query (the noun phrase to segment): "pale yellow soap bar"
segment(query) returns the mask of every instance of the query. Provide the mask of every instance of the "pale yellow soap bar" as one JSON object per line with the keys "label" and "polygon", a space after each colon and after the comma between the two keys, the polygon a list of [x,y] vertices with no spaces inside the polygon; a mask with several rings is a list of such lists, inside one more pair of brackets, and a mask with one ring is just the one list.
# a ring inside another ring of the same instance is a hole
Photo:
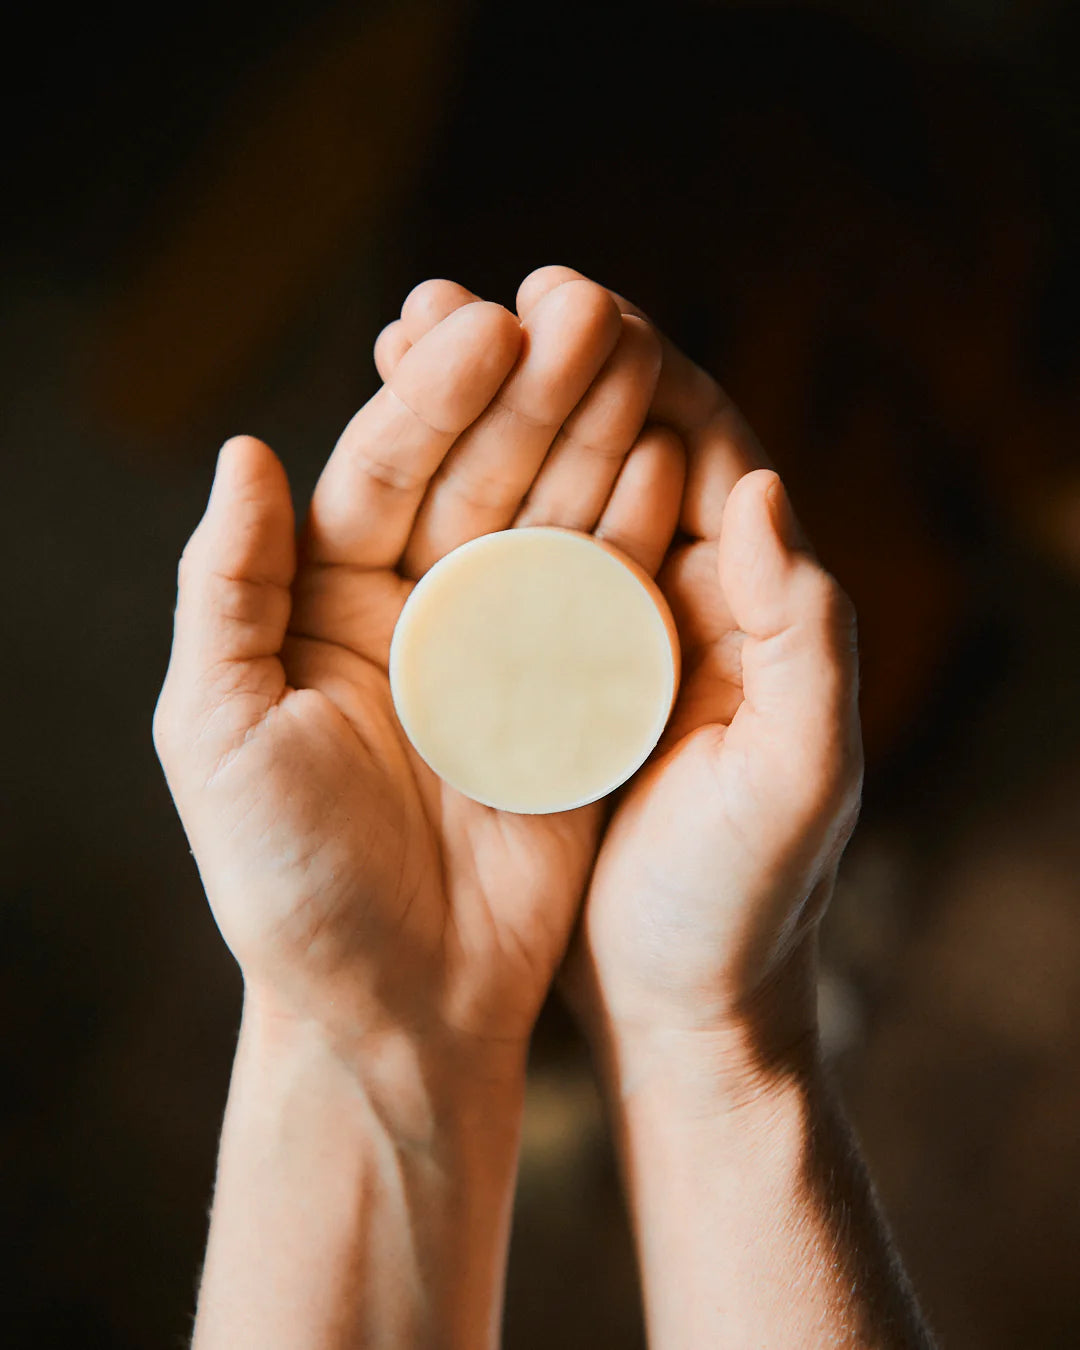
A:
{"label": "pale yellow soap bar", "polygon": [[430,767],[453,787],[485,804],[520,813],[547,813],[579,806],[604,796],[629,778],[647,759],[663,731],[675,697],[679,675],[679,649],[674,623],[663,596],[645,572],[616,550],[582,533],[553,527],[527,527],[482,536],[452,551],[424,575],[412,592],[395,627],[390,654],[390,682],[397,715],[412,744]]}

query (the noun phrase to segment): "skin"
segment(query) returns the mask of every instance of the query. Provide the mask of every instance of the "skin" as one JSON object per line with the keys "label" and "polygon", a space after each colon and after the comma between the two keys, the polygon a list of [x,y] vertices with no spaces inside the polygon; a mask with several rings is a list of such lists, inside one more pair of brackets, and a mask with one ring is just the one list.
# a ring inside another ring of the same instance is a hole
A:
{"label": "skin", "polygon": [[[196,1328],[196,1344],[483,1344],[495,1341],[528,1035],[569,939],[600,832],[602,806],[535,818],[501,813],[462,797],[433,776],[408,743],[394,715],[386,672],[390,634],[415,579],[450,548],[520,517],[594,530],[655,573],[677,524],[685,457],[673,432],[642,427],[659,371],[659,343],[642,321],[625,319],[604,289],[582,280],[542,298],[526,323],[500,307],[471,299],[438,316],[428,287],[412,293],[403,313],[424,315],[426,328],[342,435],[317,486],[298,547],[286,475],[270,449],[252,438],[235,438],[222,449],[208,508],[181,561],[173,654],[155,717],[155,740],[216,920],[244,975],[245,1006]],[[370,1197],[360,1219],[327,1181],[319,1222],[298,1231],[297,1205],[312,1192],[312,1156],[284,1141],[314,1138],[328,1173],[353,1177],[353,1193]],[[340,1310],[360,1288],[394,1289],[387,1270],[412,1270],[412,1296],[394,1297],[394,1314],[367,1301],[344,1320]],[[596,450],[589,504],[566,495],[565,460]],[[263,1238],[289,1230],[291,1261]],[[470,1253],[462,1273],[444,1255],[451,1243]],[[309,1102],[337,1103],[308,1119]],[[277,1064],[293,1065],[286,1093]]]}
{"label": "skin", "polygon": [[[173,655],[155,720],[155,739],[217,921],[245,976],[245,1006],[196,1328],[196,1345],[479,1345],[496,1343],[527,1041],[542,1000],[565,956],[565,985],[594,1045],[622,1155],[653,1345],[927,1345],[854,1151],[817,1068],[813,998],[815,932],[858,807],[861,773],[852,607],[806,546],[778,479],[728,398],[624,300],[567,268],[541,268],[522,283],[514,315],[445,280],[418,286],[375,346],[383,387],[352,421],[327,462],[297,548],[286,475],[266,445],[241,437],[223,447],[209,507],[182,560]],[[489,530],[543,522],[596,531],[657,576],[679,625],[685,675],[668,731],[648,766],[612,801],[553,816],[521,817],[479,806],[440,783],[413,752],[395,720],[385,670],[392,627],[414,581],[450,549]]]}
{"label": "skin", "polygon": [[[524,503],[529,519],[593,529],[655,573],[674,530],[683,481],[683,451],[670,431],[640,431],[659,366],[658,345],[639,323],[627,323],[602,288],[582,281],[542,299],[524,326],[501,307],[473,300],[434,324],[398,362],[394,374],[344,431],[316,488],[297,559],[287,481],[270,449],[247,437],[223,448],[209,507],[181,562],[175,648],[154,724],[156,738],[214,913],[248,983],[288,1014],[317,1019],[343,1038],[408,1021],[422,1035],[524,1044],[566,943],[597,843],[601,808],[531,818],[498,812],[458,795],[428,770],[406,739],[393,712],[386,669],[392,628],[415,580],[444,553],[477,535],[514,524]],[[589,418],[593,400],[608,397],[608,368],[617,384],[634,387],[634,403],[603,452],[591,509],[560,505],[559,469],[537,475],[549,445]],[[404,311],[420,309],[426,297],[414,292]]]}
{"label": "skin", "polygon": [[[734,1024],[769,988],[777,973],[800,965],[800,941],[811,935],[828,899],[837,862],[856,820],[862,781],[862,750],[858,718],[855,615],[839,584],[818,565],[754,436],[717,384],[666,343],[664,369],[650,414],[667,419],[691,451],[678,537],[657,576],[678,624],[684,667],[678,702],[657,752],[616,801],[592,874],[570,986],[583,1014],[631,1026]],[[375,354],[384,378],[425,330],[425,314],[407,309],[380,338]],[[517,308],[525,321],[548,296],[582,280],[572,269],[549,266],[529,276],[519,290]],[[434,314],[466,301],[470,294],[449,283],[434,283],[439,299]],[[810,1005],[789,1029],[793,1040],[813,1029]]]}

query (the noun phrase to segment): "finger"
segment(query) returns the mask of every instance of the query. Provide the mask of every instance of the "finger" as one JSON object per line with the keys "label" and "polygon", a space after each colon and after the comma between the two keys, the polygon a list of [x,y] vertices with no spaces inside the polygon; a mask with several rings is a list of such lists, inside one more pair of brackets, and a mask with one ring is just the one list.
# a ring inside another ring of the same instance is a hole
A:
{"label": "finger", "polygon": [[434,327],[457,309],[478,299],[476,295],[454,282],[443,279],[433,279],[421,283],[410,292],[403,305],[400,318],[383,329],[375,343],[375,364],[381,379],[388,382],[404,354]]}
{"label": "finger", "polygon": [[531,272],[521,283],[516,296],[516,311],[523,322],[540,301],[545,296],[558,287],[570,281],[587,279],[584,275],[575,269],[561,265],[546,265]]}
{"label": "finger", "polygon": [[244,733],[280,698],[285,683],[279,656],[290,614],[290,589],[295,569],[294,521],[290,492],[284,469],[269,447],[252,437],[238,437],[226,442],[220,453],[207,510],[184,551],[181,563],[172,655],[155,722],[155,738],[169,742],[174,729],[191,741],[220,704],[229,702],[229,717],[218,722],[215,738]]}
{"label": "finger", "polygon": [[415,343],[440,322],[462,306],[475,302],[480,298],[465,287],[449,279],[432,279],[421,283],[412,290],[404,301],[401,312],[401,321],[403,329],[410,342]]}
{"label": "finger", "polygon": [[383,383],[389,383],[400,361],[412,344],[400,319],[389,323],[379,334],[374,345],[374,361],[378,375]]}
{"label": "finger", "polygon": [[[615,291],[609,291],[623,315],[631,315],[649,324],[660,342],[663,366],[651,410],[652,417],[670,422],[673,417],[688,421],[703,417],[711,410],[717,387],[714,380],[680,351],[656,326],[645,312]],[[562,265],[547,265],[528,275],[519,288],[516,299],[516,308],[520,319],[524,322],[540,302],[553,291],[570,282],[587,279],[579,271]]]}
{"label": "finger", "polygon": [[636,562],[651,576],[655,575],[666,554],[677,525],[685,475],[685,454],[677,436],[669,428],[653,426],[644,431],[627,457],[595,531],[597,537],[613,545]]}
{"label": "finger", "polygon": [[514,517],[555,436],[607,360],[621,333],[621,315],[606,290],[587,281],[561,287],[535,308],[526,327],[522,359],[486,410],[457,442],[434,478],[418,515],[402,561],[405,574],[417,578],[448,551],[479,535],[507,527]]}
{"label": "finger", "polygon": [[699,539],[717,539],[720,535],[725,503],[736,482],[755,469],[769,467],[770,461],[744,417],[720,386],[665,339],[666,368],[661,375],[651,415],[675,427],[687,445],[688,469],[680,526],[687,535]]}
{"label": "finger", "polygon": [[812,814],[851,788],[859,757],[855,619],[851,604],[838,585],[799,544],[797,528],[784,488],[775,472],[761,471],[744,476],[729,496],[719,548],[719,581],[736,623],[745,635],[742,646],[743,703],[736,714],[726,743],[772,759],[775,780]]}
{"label": "finger", "polygon": [[[756,468],[769,466],[769,460],[741,413],[715,380],[659,332],[663,365],[648,417],[667,424],[677,431],[685,445],[689,464],[680,525],[685,532],[695,538],[718,538],[726,497],[741,476]],[[523,282],[517,294],[517,310],[522,322],[551,292],[583,275],[570,268],[553,264],[533,271]],[[611,292],[622,312],[648,320],[648,316],[624,297]]]}
{"label": "finger", "polygon": [[487,406],[513,367],[521,346],[521,328],[513,315],[499,305],[476,301],[453,312],[406,352],[390,380],[355,416],[344,431],[315,488],[306,532],[305,559],[314,563],[363,567],[390,567],[398,562],[433,474],[457,438]]}
{"label": "finger", "polygon": [[[687,478],[680,521],[681,529],[694,539],[716,539],[720,535],[724,506],[735,483],[745,474],[757,468],[770,467],[770,461],[745,418],[716,380],[687,356],[661,332],[662,367],[649,417],[673,426],[684,440],[687,452]],[[612,292],[622,311],[647,318],[642,311],[624,298]]]}
{"label": "finger", "polygon": [[620,340],[590,389],[561,427],[514,521],[515,525],[559,525],[590,531],[599,518],[626,457],[641,430],[660,370],[660,346],[650,326],[637,318],[623,316]]}

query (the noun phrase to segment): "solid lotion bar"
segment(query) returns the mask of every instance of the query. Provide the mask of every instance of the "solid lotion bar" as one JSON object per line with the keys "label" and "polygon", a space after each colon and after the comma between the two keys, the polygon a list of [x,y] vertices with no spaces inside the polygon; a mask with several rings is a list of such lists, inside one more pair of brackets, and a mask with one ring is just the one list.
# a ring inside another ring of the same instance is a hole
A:
{"label": "solid lotion bar", "polygon": [[672,616],[659,590],[645,572],[618,551],[586,534],[554,527],[524,527],[481,536],[447,554],[416,584],[396,624],[390,651],[390,682],[397,714],[410,741],[429,766],[453,787],[485,804],[520,813],[545,813],[572,808],[604,796],[630,777],[647,758],[660,737],[674,701],[679,675],[679,648]]}

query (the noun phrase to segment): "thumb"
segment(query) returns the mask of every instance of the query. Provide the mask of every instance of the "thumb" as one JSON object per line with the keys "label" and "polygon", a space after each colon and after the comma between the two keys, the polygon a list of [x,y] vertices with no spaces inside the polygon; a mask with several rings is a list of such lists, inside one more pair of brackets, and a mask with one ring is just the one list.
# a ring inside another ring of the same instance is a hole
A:
{"label": "thumb", "polygon": [[182,721],[181,737],[190,744],[227,702],[232,711],[210,738],[221,751],[221,738],[242,735],[280,698],[285,682],[279,655],[292,608],[290,589],[296,567],[293,510],[287,477],[279,460],[265,444],[251,437],[235,437],[220,450],[207,509],[181,557],[173,645],[168,674],[155,717],[155,739],[169,741],[172,724]]}
{"label": "thumb", "polygon": [[773,471],[762,469],[744,475],[734,486],[723,509],[719,555],[719,581],[735,622],[743,634],[742,657],[743,701],[725,739],[725,749],[740,749],[766,767],[771,787],[802,823],[831,816],[857,800],[862,764],[857,704],[858,684],[855,615],[848,597],[812,555],[798,526],[781,480]]}

